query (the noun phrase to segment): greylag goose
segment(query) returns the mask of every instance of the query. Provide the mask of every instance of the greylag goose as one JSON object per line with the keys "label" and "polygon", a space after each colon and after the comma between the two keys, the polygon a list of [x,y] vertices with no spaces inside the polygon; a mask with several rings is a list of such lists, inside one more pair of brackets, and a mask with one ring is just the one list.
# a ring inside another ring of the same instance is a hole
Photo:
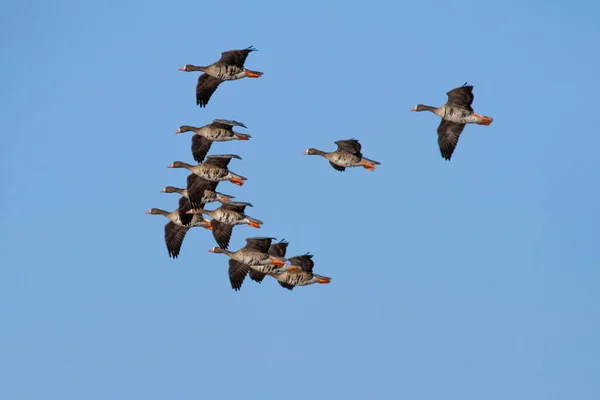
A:
{"label": "greylag goose", "polygon": [[437,115],[442,118],[437,130],[438,134],[438,143],[442,157],[449,161],[457,145],[460,135],[467,124],[476,124],[488,126],[493,122],[493,118],[476,114],[472,107],[474,96],[472,92],[473,86],[466,83],[462,86],[451,90],[447,92],[448,102],[438,108],[422,104],[418,104],[410,111],[429,111]]}
{"label": "greylag goose", "polygon": [[199,215],[206,214],[212,218],[211,223],[213,236],[219,247],[227,250],[232,233],[232,229],[236,225],[246,224],[255,228],[260,228],[263,222],[257,219],[251,217],[245,214],[246,205],[252,207],[252,204],[244,202],[226,202],[214,210],[207,210],[203,209],[195,210],[189,209],[186,214]]}
{"label": "greylag goose", "polygon": [[169,186],[166,187],[161,190],[162,193],[178,193],[189,200],[191,204],[191,208],[197,209],[202,208],[205,203],[218,202],[228,202],[235,198],[234,196],[214,191],[218,183],[207,181],[192,173],[187,176],[187,188],[185,189]]}
{"label": "greylag goose", "polygon": [[284,271],[271,273],[268,274],[275,278],[282,287],[291,290],[296,286],[304,286],[316,283],[323,284],[330,284],[331,278],[315,274],[312,271],[315,263],[312,260],[313,255],[307,254],[305,255],[292,257],[288,259],[289,265],[298,267],[298,269],[294,271]]}
{"label": "greylag goose", "polygon": [[239,186],[243,186],[243,181],[248,179],[247,178],[232,172],[227,169],[228,164],[233,157],[242,160],[240,156],[233,154],[229,154],[227,155],[212,155],[206,158],[204,162],[195,166],[179,161],[174,162],[167,167],[172,168],[186,168],[191,172],[208,181],[217,182],[227,180]]}
{"label": "greylag goose", "polygon": [[224,81],[229,80],[235,80],[248,77],[251,78],[258,78],[264,74],[261,72],[248,70],[244,68],[244,64],[250,52],[257,50],[251,46],[241,50],[233,50],[222,52],[221,58],[214,63],[208,66],[197,66],[188,64],[178,69],[181,71],[189,72],[194,71],[200,71],[204,72],[198,79],[196,90],[196,95],[197,105],[205,108],[212,95],[220,84]]}
{"label": "greylag goose", "polygon": [[274,272],[280,270],[295,270],[298,268],[285,265],[285,258],[269,256],[268,251],[271,243],[274,238],[262,237],[246,238],[247,245],[234,252],[218,247],[213,247],[209,252],[225,254],[229,256],[229,277],[232,288],[237,291],[240,290],[243,282],[250,269],[256,269],[264,273]]}
{"label": "greylag goose", "polygon": [[203,218],[202,215],[191,215],[186,213],[191,207],[188,200],[182,196],[179,201],[179,209],[170,212],[157,208],[152,208],[145,214],[162,215],[170,220],[165,226],[165,241],[169,256],[173,258],[178,258],[183,241],[188,230],[193,227],[202,227],[211,230],[212,228],[209,221]]}
{"label": "greylag goose", "polygon": [[[270,256],[281,258],[285,258],[287,249],[289,243],[283,239],[279,242],[270,245],[268,252]],[[266,274],[254,269],[250,269],[249,274],[250,278],[254,281],[261,283],[264,278]]]}
{"label": "greylag goose", "polygon": [[183,125],[174,133],[178,134],[191,131],[195,133],[192,138],[191,150],[194,158],[197,162],[201,163],[210,149],[213,141],[221,142],[235,140],[249,140],[251,135],[232,131],[234,126],[240,126],[246,128],[244,124],[236,121],[230,120],[215,119],[212,123],[199,128],[192,126]]}
{"label": "greylag goose", "polygon": [[361,150],[361,145],[357,139],[350,139],[348,140],[341,140],[334,142],[337,146],[337,150],[332,152],[326,152],[312,148],[307,149],[304,153],[306,155],[319,155],[329,160],[331,166],[338,171],[345,171],[346,168],[351,167],[359,167],[361,166],[371,171],[375,170],[375,165],[380,165],[380,162],[363,157]]}

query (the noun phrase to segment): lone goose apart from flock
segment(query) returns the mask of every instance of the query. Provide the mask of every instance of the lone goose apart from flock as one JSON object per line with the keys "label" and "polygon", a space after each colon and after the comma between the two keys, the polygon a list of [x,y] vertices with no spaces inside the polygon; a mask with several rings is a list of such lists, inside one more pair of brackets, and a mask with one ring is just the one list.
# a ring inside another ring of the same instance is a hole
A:
{"label": "lone goose apart from flock", "polygon": [[212,95],[220,84],[224,81],[229,80],[235,80],[248,77],[251,78],[258,78],[264,74],[261,72],[248,70],[243,67],[250,52],[257,51],[252,46],[241,50],[233,50],[222,52],[221,58],[216,62],[208,66],[197,66],[188,64],[178,70],[188,72],[195,71],[200,71],[204,72],[198,79],[196,90],[196,97],[197,105],[205,108]]}
{"label": "lone goose apart from flock", "polygon": [[202,227],[211,230],[212,228],[209,221],[203,218],[202,215],[191,215],[186,213],[191,207],[187,198],[181,197],[179,201],[179,209],[170,212],[157,208],[152,208],[145,214],[162,215],[170,220],[165,226],[165,242],[170,257],[177,258],[180,252],[183,241],[188,230],[193,227]]}
{"label": "lone goose apart from flock", "polygon": [[251,139],[251,135],[232,131],[233,126],[238,126],[246,128],[244,124],[236,121],[230,120],[215,119],[212,123],[206,125],[199,128],[192,126],[183,125],[174,133],[179,134],[185,132],[193,131],[195,134],[192,138],[191,150],[194,158],[198,163],[201,163],[210,149],[213,141],[247,140]]}
{"label": "lone goose apart from flock", "polygon": [[168,168],[186,168],[191,172],[208,181],[217,182],[227,180],[236,185],[242,186],[244,180],[247,180],[247,178],[232,172],[227,169],[227,167],[232,158],[241,159],[240,156],[233,154],[226,154],[222,155],[212,155],[206,158],[206,161],[195,166],[180,161],[176,161],[169,165]]}
{"label": "lone goose apart from flock", "polygon": [[244,280],[250,269],[255,269],[264,273],[269,273],[277,271],[296,270],[296,267],[285,265],[285,258],[270,256],[268,252],[271,242],[276,238],[264,237],[254,237],[246,239],[247,245],[234,252],[218,247],[213,247],[209,252],[225,254],[229,256],[229,275],[232,288],[237,291],[240,290]]}
{"label": "lone goose apart from flock", "polygon": [[475,97],[472,92],[473,86],[466,83],[462,86],[451,90],[447,93],[448,99],[447,103],[439,107],[434,107],[421,104],[417,104],[411,111],[430,111],[442,118],[437,130],[438,134],[438,142],[442,157],[449,161],[457,145],[460,135],[467,124],[478,124],[488,126],[493,122],[493,118],[476,114],[471,106]]}
{"label": "lone goose apart from flock", "polygon": [[252,204],[244,202],[226,202],[220,207],[214,210],[209,210],[201,209],[195,210],[191,209],[187,211],[187,214],[198,215],[206,214],[212,218],[211,225],[214,238],[220,248],[227,249],[232,234],[232,230],[235,225],[239,225],[246,224],[255,228],[260,228],[263,222],[257,219],[251,217],[245,214],[246,205],[252,207]]}
{"label": "lone goose apart from flock", "polygon": [[307,149],[304,153],[306,155],[319,155],[329,160],[331,166],[338,171],[345,171],[346,168],[351,167],[357,167],[361,166],[371,171],[375,170],[375,165],[380,165],[380,162],[363,157],[361,150],[361,145],[357,139],[349,139],[347,140],[339,140],[334,142],[338,147],[336,151],[330,152],[326,152],[312,148]]}
{"label": "lone goose apart from flock", "polygon": [[331,278],[315,274],[312,271],[314,266],[314,262],[312,259],[313,255],[307,254],[305,255],[297,256],[289,258],[288,261],[292,266],[297,266],[299,269],[295,271],[280,271],[269,274],[271,276],[275,278],[282,287],[291,290],[296,286],[304,286],[316,283],[323,284],[330,284]]}

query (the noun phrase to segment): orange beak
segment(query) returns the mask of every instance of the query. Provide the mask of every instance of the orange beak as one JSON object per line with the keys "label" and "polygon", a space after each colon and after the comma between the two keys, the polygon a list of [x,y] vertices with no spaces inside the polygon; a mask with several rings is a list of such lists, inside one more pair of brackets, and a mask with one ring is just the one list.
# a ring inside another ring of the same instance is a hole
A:
{"label": "orange beak", "polygon": [[260,225],[253,222],[248,222],[248,225],[255,228],[261,228],[261,226]]}
{"label": "orange beak", "polygon": [[418,111],[416,109],[416,105],[415,107],[414,107],[409,111]]}
{"label": "orange beak", "polygon": [[293,272],[298,270],[298,267],[294,266],[291,266],[289,269],[290,272]]}
{"label": "orange beak", "polygon": [[231,178],[233,179],[228,180],[232,183],[239,186],[243,186],[244,182],[240,180],[235,178]]}

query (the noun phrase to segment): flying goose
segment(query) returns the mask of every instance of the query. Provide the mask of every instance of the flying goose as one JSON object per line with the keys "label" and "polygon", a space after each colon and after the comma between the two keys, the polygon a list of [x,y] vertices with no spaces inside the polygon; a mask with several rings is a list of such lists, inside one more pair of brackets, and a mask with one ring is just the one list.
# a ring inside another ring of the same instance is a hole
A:
{"label": "flying goose", "polygon": [[201,107],[206,107],[212,95],[220,84],[224,81],[229,80],[235,80],[247,77],[254,78],[258,78],[264,74],[261,72],[248,70],[244,68],[244,64],[249,53],[257,50],[251,46],[245,49],[225,51],[219,60],[208,66],[197,66],[188,64],[178,69],[181,71],[189,72],[194,71],[200,71],[204,72],[198,79],[196,90],[196,96],[197,104]]}
{"label": "flying goose", "polygon": [[290,265],[298,267],[298,269],[294,271],[279,271],[268,274],[275,278],[282,287],[291,290],[296,286],[304,286],[316,283],[323,284],[330,284],[331,278],[315,274],[312,271],[314,266],[314,262],[312,259],[313,255],[307,254],[305,255],[297,256],[289,258],[288,261]]}
{"label": "flying goose", "polygon": [[184,189],[171,186],[167,186],[161,190],[161,193],[178,193],[182,196],[190,200],[191,208],[195,209],[202,208],[205,203],[218,202],[228,202],[235,198],[234,196],[218,192],[215,191],[218,182],[213,182],[207,181],[192,173],[187,176],[187,188]]}
{"label": "flying goose", "polygon": [[476,114],[471,106],[475,97],[472,92],[474,86],[465,84],[463,86],[453,89],[446,93],[448,97],[447,103],[439,107],[434,107],[421,104],[417,104],[411,111],[430,111],[442,118],[437,130],[438,134],[438,143],[442,157],[449,161],[457,145],[460,136],[466,124],[476,124],[488,126],[493,122],[493,118]]}
{"label": "flying goose", "polygon": [[203,218],[202,215],[191,215],[186,213],[191,207],[188,200],[182,196],[179,201],[179,209],[170,212],[157,208],[152,208],[145,214],[162,215],[170,220],[165,226],[165,241],[169,256],[173,258],[178,258],[183,241],[188,230],[193,227],[202,227],[211,230],[212,228],[209,221]]}
{"label": "flying goose", "polygon": [[260,228],[263,222],[245,214],[246,205],[252,207],[252,204],[244,202],[225,202],[218,208],[211,210],[200,209],[196,210],[191,209],[187,211],[187,214],[198,215],[206,214],[212,218],[211,223],[213,236],[219,247],[227,250],[232,233],[232,229],[236,225],[246,224],[255,228]]}
{"label": "flying goose", "polygon": [[243,186],[243,181],[248,179],[247,178],[229,171],[227,167],[232,158],[241,159],[240,156],[233,154],[226,154],[224,155],[214,155],[208,156],[204,162],[195,166],[179,161],[174,162],[167,167],[172,168],[186,168],[191,172],[208,181],[217,182],[227,180],[239,186]]}
{"label": "flying goose", "polygon": [[212,123],[199,127],[183,125],[174,133],[178,134],[191,131],[195,133],[192,138],[191,150],[194,158],[198,163],[201,163],[210,149],[213,141],[219,141],[217,142],[236,140],[249,140],[252,135],[235,132],[233,130],[233,126],[238,126],[246,128],[245,124],[232,120],[215,119]]}
{"label": "flying goose", "polygon": [[357,167],[361,166],[371,171],[375,170],[375,165],[379,165],[382,163],[363,157],[361,150],[361,145],[357,139],[349,139],[347,140],[339,140],[334,142],[337,146],[337,150],[332,152],[326,152],[312,148],[307,149],[304,153],[306,155],[319,155],[329,160],[331,166],[338,171],[345,171],[346,168],[351,167]]}

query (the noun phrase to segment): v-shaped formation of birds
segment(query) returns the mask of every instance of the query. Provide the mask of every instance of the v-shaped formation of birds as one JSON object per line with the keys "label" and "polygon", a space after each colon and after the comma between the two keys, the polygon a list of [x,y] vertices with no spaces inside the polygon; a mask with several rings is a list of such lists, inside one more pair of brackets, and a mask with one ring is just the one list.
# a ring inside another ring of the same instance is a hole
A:
{"label": "v-shaped formation of birds", "polygon": [[[230,160],[242,158],[235,154],[219,154],[207,155],[213,142],[250,139],[251,135],[233,131],[234,127],[248,128],[242,123],[234,120],[215,119],[211,123],[201,127],[182,125],[175,133],[193,132],[191,148],[193,158],[199,164],[193,165],[180,161],[173,162],[168,168],[184,168],[190,171],[185,188],[167,186],[160,192],[180,194],[179,207],[171,212],[156,208],[149,210],[147,214],[163,215],[170,220],[165,226],[165,242],[170,257],[177,258],[187,231],[194,226],[211,230],[218,247],[213,247],[209,252],[226,254],[229,258],[229,278],[233,290],[240,290],[247,275],[259,284],[267,275],[275,278],[282,287],[291,290],[296,286],[306,286],[314,283],[327,284],[332,279],[313,273],[314,262],[310,253],[286,258],[288,243],[283,240],[274,243],[275,237],[251,237],[246,239],[246,245],[236,251],[227,250],[234,226],[246,224],[259,229],[263,222],[246,214],[246,207],[253,207],[250,203],[231,200],[233,196],[216,191],[219,182],[227,181],[242,187],[247,178],[228,169]],[[430,111],[442,118],[437,130],[439,147],[443,159],[450,160],[466,124],[490,125],[494,119],[476,114],[471,106],[474,99],[473,86],[465,84],[447,92],[448,100],[444,105],[437,107],[418,104],[410,111]],[[201,71],[196,88],[196,101],[198,106],[206,107],[211,97],[222,82],[247,78],[259,78],[263,73],[247,69],[243,66],[249,54],[256,50],[251,46],[242,50],[232,50],[223,52],[220,59],[208,66],[186,65],[179,70],[187,72]],[[336,140],[337,150],[330,152],[309,148],[303,154],[324,156],[335,170],[342,171],[351,167],[361,167],[373,171],[380,162],[369,159],[362,155],[360,142],[356,139]],[[204,209],[206,203],[219,202],[220,206],[212,210]],[[204,219],[204,215],[210,216],[211,220]]]}

